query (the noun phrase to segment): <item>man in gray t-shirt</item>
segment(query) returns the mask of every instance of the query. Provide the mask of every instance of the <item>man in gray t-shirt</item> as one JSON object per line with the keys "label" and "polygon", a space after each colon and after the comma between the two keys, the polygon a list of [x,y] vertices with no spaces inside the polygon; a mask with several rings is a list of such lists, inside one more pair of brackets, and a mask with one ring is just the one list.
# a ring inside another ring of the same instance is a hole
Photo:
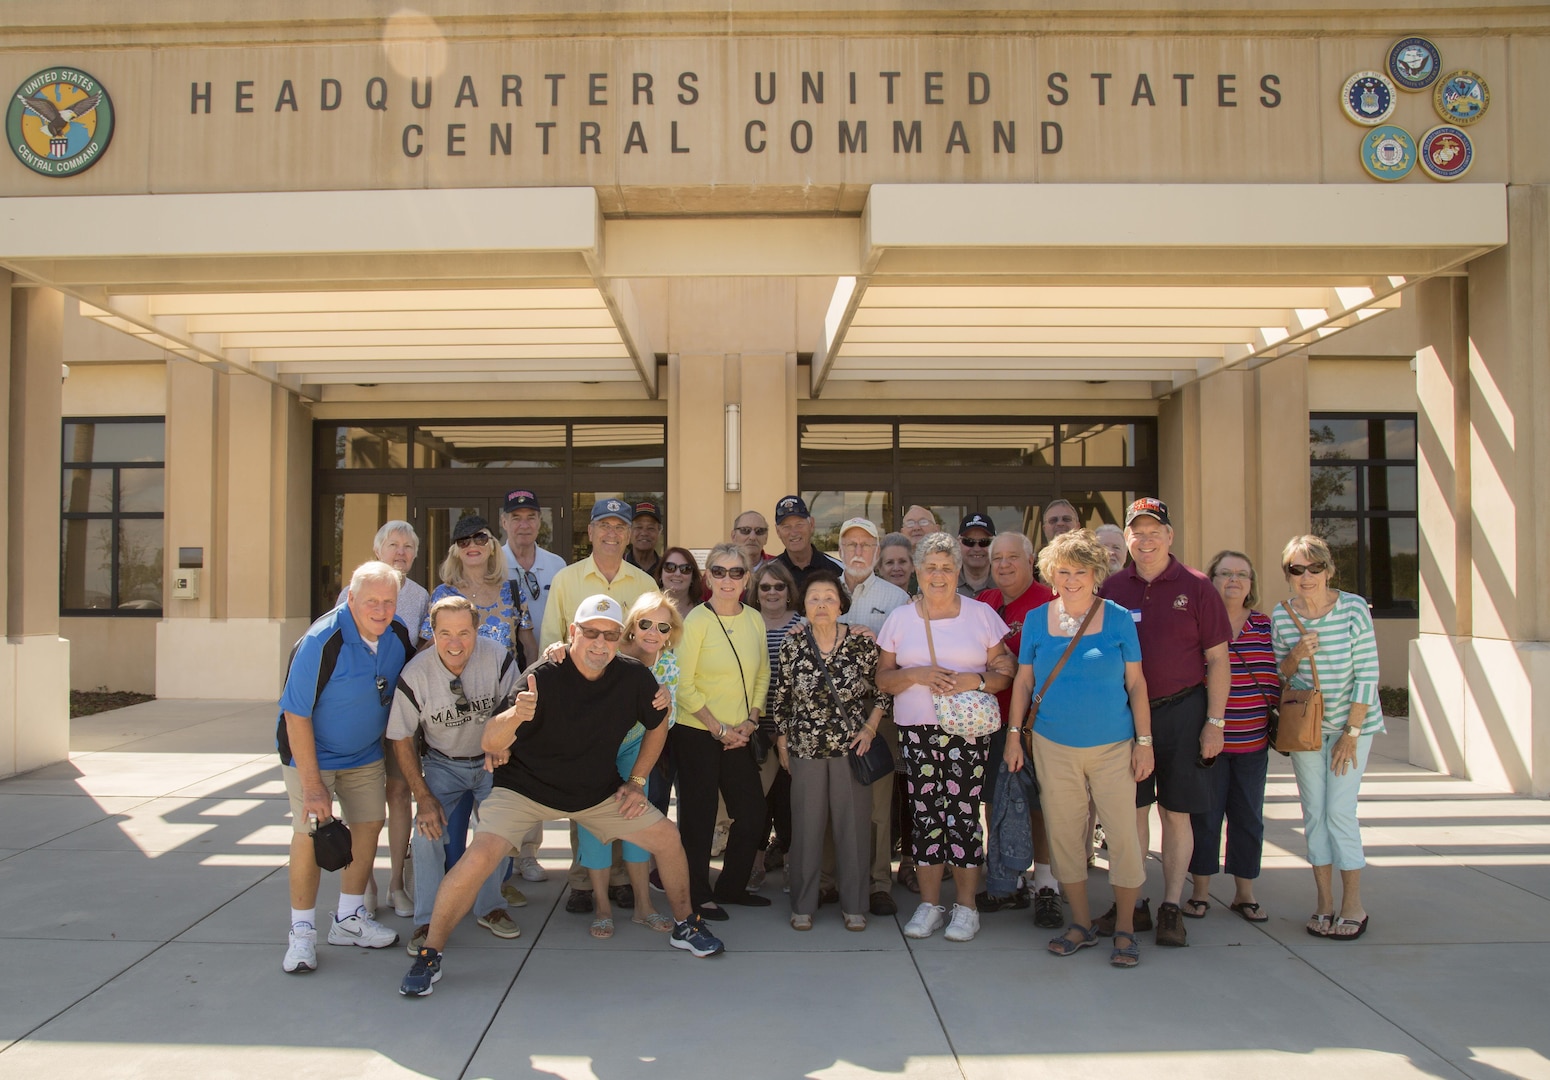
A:
{"label": "man in gray t-shirt", "polygon": [[[404,666],[397,684],[386,733],[418,807],[411,844],[416,872],[414,926],[409,948],[417,951],[429,927],[434,899],[445,872],[446,816],[465,793],[472,793],[478,806],[490,792],[493,768],[505,762],[480,750],[485,722],[513,700],[519,673],[507,649],[477,634],[474,608],[466,598],[454,595],[435,602],[429,611],[434,649],[422,651]],[[498,937],[515,938],[519,932],[500,895],[502,865],[482,884],[474,910],[481,913],[477,921]],[[419,756],[416,736],[423,731],[426,749],[423,759]]]}

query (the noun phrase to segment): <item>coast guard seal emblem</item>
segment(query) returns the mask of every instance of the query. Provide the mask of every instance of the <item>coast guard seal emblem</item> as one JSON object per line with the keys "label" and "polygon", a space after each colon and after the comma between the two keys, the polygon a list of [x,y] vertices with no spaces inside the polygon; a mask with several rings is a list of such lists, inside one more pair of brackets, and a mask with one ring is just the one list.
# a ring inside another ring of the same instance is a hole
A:
{"label": "coast guard seal emblem", "polygon": [[1461,69],[1448,74],[1437,83],[1433,93],[1434,108],[1441,119],[1459,125],[1469,125],[1481,118],[1489,107],[1490,99],[1489,89],[1482,77],[1471,71]]}
{"label": "coast guard seal emblem", "polygon": [[1411,172],[1418,159],[1414,140],[1403,128],[1393,125],[1382,125],[1372,130],[1362,139],[1360,152],[1363,166],[1370,175],[1379,180],[1392,181],[1401,179]]}
{"label": "coast guard seal emblem", "polygon": [[1387,62],[1388,75],[1399,89],[1410,92],[1419,92],[1431,86],[1436,80],[1440,72],[1441,61],[1440,52],[1431,41],[1420,37],[1409,37],[1396,42],[1390,49]]}
{"label": "coast guard seal emblem", "polygon": [[108,148],[114,129],[114,109],[111,99],[99,81],[81,70],[62,66],[42,70],[24,81],[13,94],[6,112],[6,139],[17,159],[29,169],[44,176],[59,177],[70,176],[90,168]]}
{"label": "coast guard seal emblem", "polygon": [[1385,75],[1375,71],[1361,71],[1352,75],[1345,83],[1341,92],[1341,106],[1347,118],[1362,126],[1375,126],[1385,122],[1393,113],[1396,103],[1396,92],[1393,85]]}
{"label": "coast guard seal emblem", "polygon": [[1472,163],[1473,150],[1470,138],[1461,128],[1445,123],[1431,129],[1419,138],[1419,161],[1424,171],[1433,178],[1442,181],[1450,181],[1458,178],[1468,171]]}

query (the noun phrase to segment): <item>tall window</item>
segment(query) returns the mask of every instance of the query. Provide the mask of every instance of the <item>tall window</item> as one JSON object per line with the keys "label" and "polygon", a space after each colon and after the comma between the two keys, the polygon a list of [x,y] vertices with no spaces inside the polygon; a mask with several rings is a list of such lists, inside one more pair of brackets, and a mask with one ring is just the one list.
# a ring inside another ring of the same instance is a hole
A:
{"label": "tall window", "polygon": [[162,610],[164,529],[165,419],[157,418],[66,418],[63,423],[62,458],[61,615],[158,616]]}
{"label": "tall window", "polygon": [[1417,429],[1415,413],[1364,415],[1316,413],[1310,415],[1312,530],[1329,544],[1337,567],[1336,585],[1368,598],[1375,616],[1414,617],[1418,614]]}

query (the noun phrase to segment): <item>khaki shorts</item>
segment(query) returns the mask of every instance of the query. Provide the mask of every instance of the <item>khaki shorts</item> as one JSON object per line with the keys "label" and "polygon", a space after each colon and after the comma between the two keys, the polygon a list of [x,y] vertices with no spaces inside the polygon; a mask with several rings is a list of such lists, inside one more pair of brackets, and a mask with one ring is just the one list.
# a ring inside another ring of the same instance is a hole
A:
{"label": "khaki shorts", "polygon": [[507,788],[495,787],[479,808],[479,823],[475,835],[488,833],[498,836],[514,848],[519,848],[530,829],[547,821],[566,819],[586,828],[600,841],[606,844],[618,839],[626,839],[653,826],[664,819],[661,813],[648,804],[641,816],[628,820],[619,813],[613,795],[594,806],[578,812],[568,812],[545,806]]}
{"label": "khaki shorts", "polygon": [[[320,775],[324,787],[337,802],[342,820],[347,824],[384,821],[386,814],[385,769],[382,760],[358,768],[339,770],[321,770]],[[306,836],[311,830],[305,814],[302,787],[298,769],[293,766],[282,765],[282,773],[290,804],[294,833]]]}

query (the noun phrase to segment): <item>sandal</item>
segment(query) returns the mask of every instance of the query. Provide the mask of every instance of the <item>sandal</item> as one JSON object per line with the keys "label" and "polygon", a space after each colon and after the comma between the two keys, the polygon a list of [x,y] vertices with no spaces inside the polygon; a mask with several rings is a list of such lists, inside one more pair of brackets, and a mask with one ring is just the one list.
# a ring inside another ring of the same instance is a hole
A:
{"label": "sandal", "polygon": [[614,933],[614,923],[611,917],[596,918],[591,924],[590,931],[591,936],[596,939],[607,939],[612,937]]}
{"label": "sandal", "polygon": [[790,918],[790,924],[793,930],[802,931],[811,931],[813,923],[810,915],[793,914]]}
{"label": "sandal", "polygon": [[1324,938],[1329,937],[1333,926],[1335,917],[1333,913],[1315,913],[1305,925],[1308,935]]}
{"label": "sandal", "polygon": [[919,894],[920,890],[915,866],[911,864],[900,865],[896,878],[898,883],[912,893]]}
{"label": "sandal", "polygon": [[1229,909],[1237,913],[1244,919],[1252,923],[1262,923],[1269,921],[1269,916],[1261,911],[1259,903],[1253,902],[1235,902],[1229,906]]}
{"label": "sandal", "polygon": [[[1070,956],[1080,949],[1096,945],[1099,936],[1095,927],[1085,927],[1072,922],[1062,934],[1050,940],[1047,946],[1048,951],[1057,956]],[[1081,940],[1074,941],[1067,936],[1073,929],[1081,934]]]}
{"label": "sandal", "polygon": [[[1341,918],[1336,921],[1327,936],[1334,940],[1345,941],[1353,941],[1362,936],[1368,928],[1369,916],[1364,916],[1360,921],[1348,918]],[[1341,928],[1356,927],[1353,933],[1340,933]]]}
{"label": "sandal", "polygon": [[1193,919],[1203,919],[1210,908],[1210,903],[1205,900],[1191,898],[1184,901],[1181,906],[1181,912],[1185,917]]}
{"label": "sandal", "polygon": [[[1139,962],[1139,948],[1135,935],[1119,930],[1114,936],[1115,945],[1109,959],[1110,965],[1119,968],[1135,968]],[[1122,947],[1117,943],[1123,938],[1129,940],[1129,944]]]}
{"label": "sandal", "polygon": [[673,920],[666,915],[654,911],[645,915],[637,914],[633,916],[631,921],[636,924],[642,925],[653,931],[660,932],[671,932],[674,926]]}

